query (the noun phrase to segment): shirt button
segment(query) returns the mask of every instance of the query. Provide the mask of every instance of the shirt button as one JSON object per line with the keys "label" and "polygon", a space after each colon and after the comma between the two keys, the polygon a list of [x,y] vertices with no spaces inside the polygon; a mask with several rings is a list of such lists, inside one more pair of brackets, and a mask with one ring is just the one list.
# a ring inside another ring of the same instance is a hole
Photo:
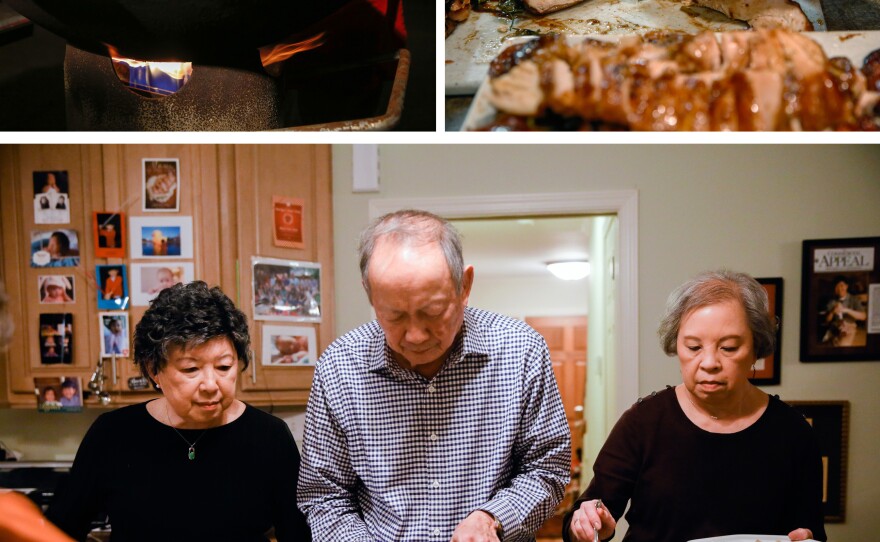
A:
{"label": "shirt button", "polygon": [[430,436],[430,440],[432,441],[436,441],[438,438],[437,434],[436,433],[432,433]]}
{"label": "shirt button", "polygon": [[440,485],[439,481],[434,481],[432,485],[433,489],[434,487],[435,489],[440,487]]}
{"label": "shirt button", "polygon": [[436,527],[433,531],[433,535],[435,536],[439,536],[440,534],[440,530],[437,528]]}
{"label": "shirt button", "polygon": [[427,390],[429,393],[433,393],[437,390],[436,389],[433,384],[428,386]]}

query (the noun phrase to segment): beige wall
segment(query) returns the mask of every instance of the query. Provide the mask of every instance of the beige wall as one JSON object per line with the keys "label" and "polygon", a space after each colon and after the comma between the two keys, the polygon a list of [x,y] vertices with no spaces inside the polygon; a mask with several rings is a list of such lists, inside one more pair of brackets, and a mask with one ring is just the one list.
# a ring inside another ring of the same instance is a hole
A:
{"label": "beige wall", "polygon": [[[661,354],[654,331],[668,293],[687,277],[707,268],[730,267],[763,277],[784,277],[782,385],[765,388],[787,400],[850,400],[852,411],[846,524],[829,524],[830,539],[840,541],[873,540],[880,527],[880,516],[875,509],[880,500],[880,455],[875,448],[880,429],[880,363],[802,363],[798,361],[801,252],[802,239],[880,236],[880,149],[876,146],[586,146],[563,145],[383,146],[380,151],[381,184],[379,193],[351,193],[351,151],[345,146],[334,147],[334,228],[337,287],[337,331],[342,332],[370,318],[369,306],[359,284],[355,251],[357,235],[368,219],[368,200],[375,198],[443,197],[625,189],[639,189],[639,329],[621,331],[640,343],[639,388],[641,395],[679,381],[677,363]],[[760,450],[755,450],[755,461],[760,461]]]}

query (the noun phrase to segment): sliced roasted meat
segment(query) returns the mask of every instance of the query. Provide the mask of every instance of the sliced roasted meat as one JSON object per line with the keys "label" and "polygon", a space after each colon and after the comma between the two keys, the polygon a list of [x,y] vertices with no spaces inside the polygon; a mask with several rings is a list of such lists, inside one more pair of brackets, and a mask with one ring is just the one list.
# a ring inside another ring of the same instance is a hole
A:
{"label": "sliced roasted meat", "polygon": [[578,118],[586,122],[639,130],[812,130],[864,128],[866,117],[874,118],[878,91],[866,84],[868,68],[877,69],[874,59],[861,71],[844,58],[828,59],[819,45],[804,34],[776,29],[720,33],[705,32],[697,35],[673,34],[649,34],[643,37],[628,36],[615,43],[587,39],[573,44],[561,36],[545,36],[508,48],[490,65],[489,102],[503,114],[530,117]]}

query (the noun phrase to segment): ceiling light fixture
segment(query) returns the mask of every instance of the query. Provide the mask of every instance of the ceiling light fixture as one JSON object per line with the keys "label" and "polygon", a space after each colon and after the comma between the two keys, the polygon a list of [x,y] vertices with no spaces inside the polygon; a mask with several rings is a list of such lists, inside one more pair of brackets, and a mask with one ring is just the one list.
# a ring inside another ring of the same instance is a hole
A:
{"label": "ceiling light fixture", "polygon": [[573,260],[571,261],[559,261],[547,263],[547,269],[556,277],[563,280],[579,280],[588,276],[590,272],[590,263],[586,260]]}

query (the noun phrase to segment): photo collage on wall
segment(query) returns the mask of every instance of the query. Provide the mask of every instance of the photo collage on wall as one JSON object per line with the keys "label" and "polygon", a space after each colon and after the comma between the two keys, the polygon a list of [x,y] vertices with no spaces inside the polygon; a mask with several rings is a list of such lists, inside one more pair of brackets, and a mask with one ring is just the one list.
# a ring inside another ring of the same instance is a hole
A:
{"label": "photo collage on wall", "polygon": [[[30,232],[30,267],[48,270],[38,276],[35,294],[43,311],[39,316],[39,349],[41,366],[74,365],[74,339],[73,312],[64,312],[64,307],[82,302],[83,298],[96,300],[99,312],[95,314],[101,357],[129,357],[131,353],[131,328],[128,310],[131,306],[146,306],[163,289],[175,284],[194,280],[192,216],[176,216],[181,207],[180,159],[176,158],[146,158],[140,162],[140,192],[117,209],[93,210],[85,218],[85,226],[91,218],[91,238],[83,238],[83,231],[70,223],[83,224],[71,198],[82,181],[60,168],[32,172],[35,228]],[[73,394],[81,408],[84,390],[87,399],[91,392],[82,389],[79,377],[67,376],[59,380],[55,376],[35,383],[39,410],[44,411],[69,411],[67,395]],[[94,249],[94,273],[81,267],[83,253],[90,241]],[[146,260],[134,264],[131,260]],[[143,216],[131,216],[132,212]]]}

